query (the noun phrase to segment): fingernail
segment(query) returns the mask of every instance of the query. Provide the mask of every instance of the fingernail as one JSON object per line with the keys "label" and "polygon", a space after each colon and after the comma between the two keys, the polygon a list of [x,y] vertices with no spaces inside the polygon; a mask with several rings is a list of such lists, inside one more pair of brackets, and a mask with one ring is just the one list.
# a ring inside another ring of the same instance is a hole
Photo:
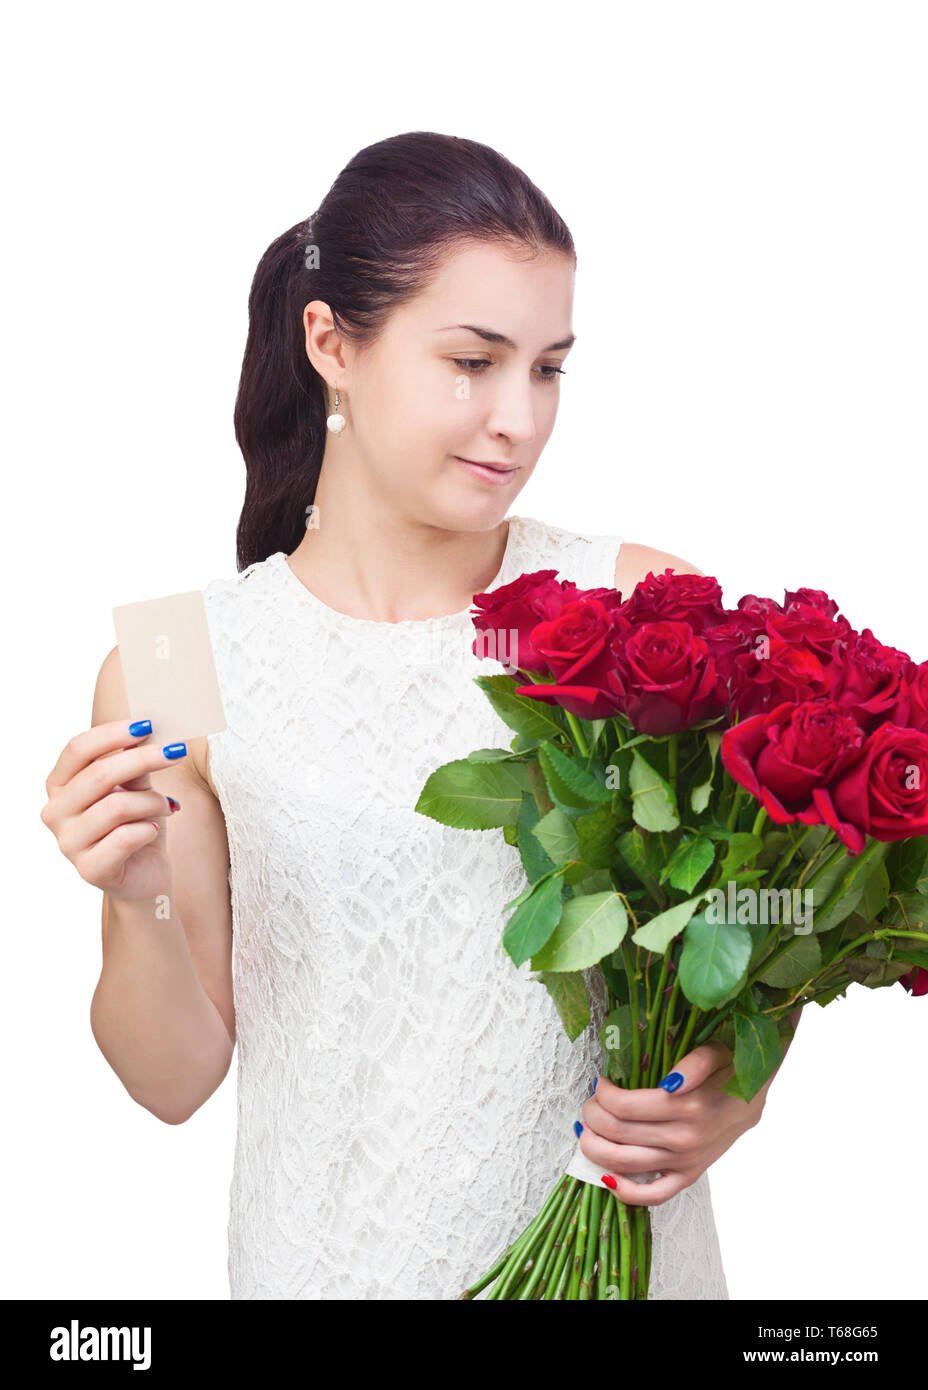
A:
{"label": "fingernail", "polygon": [[583,1125],[580,1121],[575,1121],[573,1126],[574,1130],[576,1136],[579,1137],[583,1130]]}
{"label": "fingernail", "polygon": [[139,736],[152,733],[152,728],[151,721],[147,719],[133,722],[129,726],[128,731],[131,736]]}
{"label": "fingernail", "polygon": [[615,1177],[610,1174],[603,1174],[601,1179],[604,1184],[611,1189],[615,1190],[617,1187],[617,1181]]}
{"label": "fingernail", "polygon": [[158,822],[154,820],[150,822],[155,826],[156,831],[160,831],[160,826]]}
{"label": "fingernail", "polygon": [[669,1092],[675,1092],[684,1082],[684,1076],[675,1070],[663,1078],[657,1085]]}
{"label": "fingernail", "polygon": [[592,1095],[596,1090],[598,1080],[598,1076],[594,1076],[590,1085],[590,1094]]}
{"label": "fingernail", "polygon": [[187,750],[185,743],[181,742],[164,746],[161,750],[164,756],[170,759],[175,759],[186,755]]}
{"label": "fingernail", "polygon": [[166,798],[173,812],[179,811],[181,808],[180,802],[168,795]]}

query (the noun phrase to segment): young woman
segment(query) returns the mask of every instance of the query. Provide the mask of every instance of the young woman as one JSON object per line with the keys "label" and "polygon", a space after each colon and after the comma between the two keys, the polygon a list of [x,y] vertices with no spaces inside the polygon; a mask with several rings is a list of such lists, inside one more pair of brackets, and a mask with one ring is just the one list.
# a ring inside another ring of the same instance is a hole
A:
{"label": "young woman", "polygon": [[[582,1104],[582,1151],[617,1176],[619,1197],[653,1207],[652,1299],[727,1299],[706,1170],[762,1113],[767,1087],[749,1105],[723,1093],[732,1056],[716,1044],[696,1048],[679,1067],[683,1085],[630,1095],[603,1079],[583,1104],[599,1061],[596,1027],[571,1046],[544,989],[514,968],[499,946],[504,906],[525,884],[518,853],[498,832],[463,834],[413,811],[424,780],[437,764],[512,738],[471,677],[498,669],[473,655],[472,596],[547,567],[585,587],[614,584],[626,593],[651,570],[702,573],[674,556],[606,534],[584,535],[510,511],[554,428],[563,364],[570,350],[575,251],[566,225],[528,177],[488,146],[419,131],[366,147],[344,169],[314,216],[275,239],[258,265],[234,422],[248,470],[235,577],[213,580],[203,589],[227,721],[224,732],[161,751],[129,719],[117,648],[108,653],[98,677],[91,728],[70,740],[49,777],[43,818],[82,877],[103,890],[103,966],[91,1009],[94,1038],[133,1098],[167,1123],[185,1122],[223,1082],[238,1042],[238,1129],[229,1223],[232,1298],[451,1299],[484,1271],[534,1214],[575,1148],[574,1122]],[[172,905],[168,920],[153,907],[162,893]],[[662,1173],[644,1187],[631,1174]]]}

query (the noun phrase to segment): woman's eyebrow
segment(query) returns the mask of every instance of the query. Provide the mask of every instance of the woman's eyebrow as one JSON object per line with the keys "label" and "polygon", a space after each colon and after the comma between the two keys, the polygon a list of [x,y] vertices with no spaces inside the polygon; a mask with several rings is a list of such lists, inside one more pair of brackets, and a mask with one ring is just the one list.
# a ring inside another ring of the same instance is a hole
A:
{"label": "woman's eyebrow", "polygon": [[[515,342],[501,333],[469,324],[456,324],[437,329],[436,332],[450,331],[454,329],[463,329],[471,332],[489,342],[513,348],[518,347]],[[549,345],[541,351],[552,351],[570,348],[576,342],[576,335],[572,334],[564,340]]]}

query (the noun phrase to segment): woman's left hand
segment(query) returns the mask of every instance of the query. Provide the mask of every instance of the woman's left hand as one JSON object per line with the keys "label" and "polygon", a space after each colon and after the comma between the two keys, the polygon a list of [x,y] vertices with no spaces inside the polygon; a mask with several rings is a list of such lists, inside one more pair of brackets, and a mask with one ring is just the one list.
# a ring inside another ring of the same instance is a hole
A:
{"label": "woman's left hand", "polygon": [[[624,1204],[658,1206],[689,1186],[743,1134],[759,1122],[775,1071],[749,1103],[721,1089],[734,1073],[733,1053],[721,1042],[709,1042],[696,1047],[679,1062],[670,1075],[682,1074],[684,1081],[674,1092],[658,1087],[631,1090],[617,1086],[599,1075],[595,1091],[581,1109],[583,1128],[579,1138],[580,1149],[589,1160],[617,1179],[615,1194]],[[635,1183],[626,1174],[658,1171],[663,1176],[648,1184]]]}

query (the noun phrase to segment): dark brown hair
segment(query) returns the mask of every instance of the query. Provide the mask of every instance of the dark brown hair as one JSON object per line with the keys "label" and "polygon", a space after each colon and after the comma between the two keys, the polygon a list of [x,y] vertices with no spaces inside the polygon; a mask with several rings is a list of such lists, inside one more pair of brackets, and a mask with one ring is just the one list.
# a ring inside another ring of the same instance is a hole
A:
{"label": "dark brown hair", "polygon": [[326,444],[327,387],[306,356],[303,310],[312,299],[327,303],[340,334],[361,346],[375,340],[393,309],[426,288],[449,249],[468,240],[501,241],[524,245],[530,253],[551,249],[576,257],[570,231],[544,195],[521,170],[487,145],[450,135],[419,131],[388,138],[359,151],[339,174],[317,211],[279,236],[261,257],[250,289],[248,333],[234,413],[235,434],[246,463],[246,491],[237,529],[238,570],[277,551],[293,552],[306,530],[308,506],[314,498]]}

